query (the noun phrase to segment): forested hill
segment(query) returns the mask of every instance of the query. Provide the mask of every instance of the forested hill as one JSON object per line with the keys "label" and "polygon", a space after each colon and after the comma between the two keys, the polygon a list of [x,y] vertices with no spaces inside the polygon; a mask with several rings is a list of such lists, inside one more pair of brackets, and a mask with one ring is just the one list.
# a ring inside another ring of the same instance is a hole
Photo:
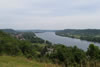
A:
{"label": "forested hill", "polygon": [[[40,56],[41,56],[44,54],[41,55],[41,51],[42,52],[45,50],[43,48],[46,46],[43,44],[38,44],[40,43],[34,44],[33,43],[23,40],[24,41],[14,38],[16,37],[13,37],[9,34],[5,33],[1,31],[0,32],[0,67],[47,67],[51,66],[52,67],[56,67],[56,64],[51,63],[47,62],[42,62],[42,59],[41,62],[36,60],[40,60]],[[34,57],[34,61],[33,59]],[[44,58],[43,60],[45,60]],[[60,67],[59,65],[58,67]]]}
{"label": "forested hill", "polygon": [[16,31],[12,29],[0,29],[2,31],[8,33],[16,33]]}
{"label": "forested hill", "polygon": [[16,30],[19,32],[34,32],[38,33],[39,31],[39,33],[48,32],[54,32],[58,30]]}
{"label": "forested hill", "polygon": [[86,35],[92,35],[90,34],[95,35],[100,35],[100,29],[67,29],[63,30],[57,31],[57,33],[66,33],[73,34]]}
{"label": "forested hill", "polygon": [[62,36],[70,37],[74,38],[78,38],[84,40],[92,41],[96,42],[100,42],[100,29],[64,29],[66,30],[57,31],[56,34]]}
{"label": "forested hill", "polygon": [[[88,48],[86,52],[81,49],[77,48],[77,46],[71,47],[70,45],[70,47],[59,44],[56,45],[36,43],[32,43],[30,40],[30,35],[29,37],[28,34],[30,33],[27,33],[28,38],[27,36],[26,38],[28,39],[24,40],[20,40],[1,31],[0,32],[0,59],[1,57],[0,62],[0,66],[2,62],[2,64],[9,64],[8,67],[11,67],[12,63],[17,65],[17,67],[20,67],[19,65],[22,63],[22,64],[25,63],[26,65],[24,67],[27,65],[26,63],[25,62],[29,63],[29,64],[34,65],[29,61],[33,62],[32,60],[34,59],[35,60],[42,63],[47,63],[45,64],[51,63],[51,65],[53,64],[53,66],[46,66],[44,67],[59,67],[54,65],[58,64],[56,65],[61,65],[61,67],[93,67],[91,66],[95,67],[100,67],[100,49],[99,47],[94,45],[95,44],[91,44]],[[22,59],[23,61],[20,61],[19,57],[17,60],[15,56],[20,57],[18,56],[22,57],[26,57],[28,61],[24,61],[26,59]],[[31,66],[33,67],[42,67],[40,66]],[[14,62],[12,62],[13,60],[11,59],[15,59]],[[3,57],[3,56],[7,56],[8,57]],[[40,63],[37,65],[41,65]],[[26,67],[30,66],[31,65],[29,65]],[[4,67],[6,66],[1,66]],[[12,66],[15,67],[16,67],[16,66]],[[26,34],[24,35],[26,36]],[[9,57],[10,55],[10,59]],[[89,64],[90,66],[88,66]],[[23,67],[22,65],[21,67],[22,67]],[[83,66],[80,66],[81,65]]]}

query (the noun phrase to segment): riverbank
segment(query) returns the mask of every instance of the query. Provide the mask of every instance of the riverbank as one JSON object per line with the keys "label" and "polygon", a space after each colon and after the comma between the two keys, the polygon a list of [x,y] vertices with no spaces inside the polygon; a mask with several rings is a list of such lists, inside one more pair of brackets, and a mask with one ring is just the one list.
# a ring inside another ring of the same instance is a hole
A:
{"label": "riverbank", "polygon": [[81,29],[83,30],[77,29],[65,29],[67,30],[58,31],[57,30],[56,35],[67,37],[75,38],[79,39],[93,42],[97,42],[100,43],[100,30],[92,29]]}
{"label": "riverbank", "polygon": [[38,36],[40,38],[45,39],[43,40],[47,40],[54,44],[62,44],[68,46],[76,46],[84,50],[88,50],[87,49],[89,45],[90,44],[92,44],[90,43],[97,45],[95,46],[100,46],[100,43],[98,43],[87,41],[74,38],[66,37],[59,36],[54,33],[56,32],[47,32],[43,33],[35,33],[37,37]]}

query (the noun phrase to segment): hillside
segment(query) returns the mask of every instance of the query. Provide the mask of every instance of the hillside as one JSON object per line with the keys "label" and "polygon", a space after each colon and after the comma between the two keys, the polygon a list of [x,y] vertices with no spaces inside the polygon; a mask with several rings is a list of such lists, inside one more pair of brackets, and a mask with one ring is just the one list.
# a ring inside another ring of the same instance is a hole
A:
{"label": "hillside", "polygon": [[40,32],[38,33],[49,32],[54,32],[58,30],[17,30],[15,31],[22,32],[33,32],[37,33]]}
{"label": "hillside", "polygon": [[[55,65],[57,64],[49,64],[49,62],[45,62],[45,58],[42,59],[41,59],[40,58],[41,55],[41,58],[43,57],[41,54],[42,51],[43,53],[44,47],[47,45],[43,44],[35,43],[36,44],[26,41],[28,40],[21,41],[23,40],[19,40],[13,37],[8,34],[1,31],[0,32],[0,67],[57,67]],[[38,62],[41,60],[41,62],[42,63]],[[38,61],[36,61],[37,59]],[[36,60],[33,60],[34,59]]]}
{"label": "hillside", "polygon": [[[100,67],[99,62],[100,64],[100,49],[99,47],[94,45],[95,44],[90,44],[87,50],[88,51],[82,51],[84,50],[80,49],[76,46],[72,47],[70,45],[70,47],[60,44],[52,45],[49,43],[50,44],[44,43],[46,44],[42,43],[41,45],[37,39],[38,43],[33,43],[29,41],[27,40],[20,40],[12,36],[1,31],[0,32],[0,65],[1,65],[0,67],[33,67],[31,66],[36,67],[55,67],[56,63],[57,64],[61,65],[61,67],[80,67],[80,65],[84,66],[85,67],[89,65],[94,67]],[[29,36],[30,33],[27,33],[27,36],[25,33],[26,39],[27,37],[30,41],[30,37],[32,36],[34,36],[34,34],[31,34],[31,36]],[[54,64],[49,64],[49,63],[53,63]],[[56,67],[58,67],[57,65]]]}
{"label": "hillside", "polygon": [[100,29],[64,29],[66,30],[57,31],[56,34],[62,36],[74,38],[78,38],[84,40],[98,42],[100,42]]}
{"label": "hillside", "polygon": [[63,30],[57,31],[57,33],[62,34],[69,34],[82,35],[100,35],[100,29],[67,29]]}
{"label": "hillside", "polygon": [[35,60],[29,60],[23,57],[18,57],[4,56],[0,56],[0,67],[60,67],[60,66],[49,63],[42,63],[38,62]]}
{"label": "hillside", "polygon": [[0,29],[2,31],[8,33],[16,33],[16,31],[12,29]]}

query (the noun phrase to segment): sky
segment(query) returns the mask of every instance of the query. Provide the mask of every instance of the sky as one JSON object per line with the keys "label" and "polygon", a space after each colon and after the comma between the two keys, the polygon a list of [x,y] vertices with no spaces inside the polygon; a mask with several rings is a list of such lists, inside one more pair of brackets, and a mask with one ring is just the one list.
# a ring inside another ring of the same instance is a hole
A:
{"label": "sky", "polygon": [[86,28],[91,29],[100,29],[100,0],[0,0],[0,29],[8,28],[15,29],[49,29],[51,30],[56,29],[54,30],[63,29],[88,29]]}

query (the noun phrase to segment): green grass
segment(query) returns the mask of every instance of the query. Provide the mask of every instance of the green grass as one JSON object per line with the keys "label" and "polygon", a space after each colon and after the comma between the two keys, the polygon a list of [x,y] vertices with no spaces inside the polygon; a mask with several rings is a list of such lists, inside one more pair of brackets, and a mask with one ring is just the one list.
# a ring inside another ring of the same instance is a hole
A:
{"label": "green grass", "polygon": [[59,67],[61,66],[49,63],[41,63],[34,60],[29,60],[23,57],[19,57],[5,56],[0,56],[0,67]]}

